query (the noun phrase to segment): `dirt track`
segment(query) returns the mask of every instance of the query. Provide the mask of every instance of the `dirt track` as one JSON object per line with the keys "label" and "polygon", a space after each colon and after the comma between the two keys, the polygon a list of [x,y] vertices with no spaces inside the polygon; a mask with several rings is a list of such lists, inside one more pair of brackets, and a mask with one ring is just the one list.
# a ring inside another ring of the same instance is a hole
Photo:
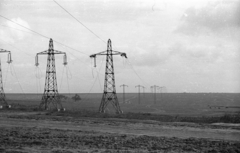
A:
{"label": "dirt track", "polygon": [[153,121],[143,121],[115,119],[78,118],[45,117],[45,115],[33,115],[31,118],[31,114],[18,114],[15,116],[1,115],[0,120],[0,152],[14,151],[25,152],[78,152],[82,151],[91,152],[113,152],[117,151],[126,152],[150,152],[154,151],[159,152],[240,152],[240,130],[234,126],[217,125],[211,126],[212,125],[205,126],[191,123],[165,123]]}

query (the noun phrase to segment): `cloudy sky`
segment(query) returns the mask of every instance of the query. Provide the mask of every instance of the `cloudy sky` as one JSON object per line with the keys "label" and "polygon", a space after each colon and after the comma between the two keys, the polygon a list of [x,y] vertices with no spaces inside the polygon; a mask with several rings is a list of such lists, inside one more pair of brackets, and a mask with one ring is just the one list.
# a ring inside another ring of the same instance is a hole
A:
{"label": "cloudy sky", "polygon": [[[240,92],[240,1],[236,0],[131,0],[81,0],[77,1],[49,0],[0,0],[0,48],[12,51],[13,63],[11,67],[6,63],[7,55],[1,53],[2,68],[4,87],[6,93],[26,92],[33,92],[42,93],[45,80],[46,62],[47,56],[39,56],[39,67],[35,68],[35,54],[48,49],[49,38],[54,39],[54,49],[66,52],[68,56],[68,67],[63,66],[62,55],[56,55],[57,75],[59,92],[76,92],[83,93],[103,91],[105,60],[104,56],[97,57],[97,67],[93,68],[93,60],[89,59],[89,55],[106,50],[107,46],[106,41],[111,38],[113,50],[124,52],[129,56],[127,60],[119,56],[114,56],[114,62],[117,92],[122,92],[121,84],[128,84],[127,92],[137,92],[135,86],[139,84],[147,87],[146,91],[150,91],[150,85],[167,86],[168,92]],[[56,4],[58,3],[97,35],[93,34]],[[17,23],[47,37],[43,37],[12,22]]]}

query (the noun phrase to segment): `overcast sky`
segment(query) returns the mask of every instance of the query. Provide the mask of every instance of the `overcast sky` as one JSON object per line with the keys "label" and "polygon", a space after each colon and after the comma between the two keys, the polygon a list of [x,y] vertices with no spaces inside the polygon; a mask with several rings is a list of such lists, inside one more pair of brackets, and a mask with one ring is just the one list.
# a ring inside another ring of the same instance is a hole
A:
{"label": "overcast sky", "polygon": [[[97,56],[97,67],[93,68],[93,62],[88,56],[107,49],[107,40],[111,38],[113,50],[127,53],[128,61],[120,56],[114,56],[115,75],[117,92],[122,92],[121,84],[127,84],[126,92],[137,92],[135,86],[139,84],[147,87],[146,91],[150,91],[150,85],[167,86],[168,92],[240,92],[240,1],[236,0],[117,0],[89,0],[69,1],[55,0],[99,37],[94,35],[69,15],[52,0],[0,0],[0,15],[54,40],[77,50],[73,50],[54,41],[54,49],[66,52],[68,56],[68,68],[63,66],[62,55],[56,55],[57,75],[59,92],[72,92],[83,93],[103,91],[105,63],[105,56]],[[9,67],[6,62],[8,56],[1,53],[2,69],[5,92],[10,93],[22,92],[21,87],[26,93],[33,92],[43,93],[47,56],[39,56],[39,67],[35,68],[35,54],[48,49],[49,39],[37,35],[5,19],[0,16],[0,48],[12,51],[13,61],[13,66]]]}

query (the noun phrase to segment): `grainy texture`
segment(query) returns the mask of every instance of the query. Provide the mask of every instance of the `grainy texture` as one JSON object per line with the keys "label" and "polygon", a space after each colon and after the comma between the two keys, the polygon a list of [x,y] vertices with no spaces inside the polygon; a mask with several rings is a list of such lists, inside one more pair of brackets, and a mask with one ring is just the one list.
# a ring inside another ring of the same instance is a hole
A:
{"label": "grainy texture", "polygon": [[[172,153],[183,152],[222,152],[235,153],[240,152],[240,141],[233,137],[218,137],[221,133],[225,134],[233,132],[239,133],[239,129],[234,126],[230,126],[206,124],[185,123],[171,122],[164,122],[145,120],[139,120],[111,118],[97,118],[69,116],[58,116],[62,114],[55,113],[47,116],[45,112],[32,112],[6,111],[1,113],[0,118],[0,152],[11,152],[26,153],[43,152],[49,153],[94,152],[168,152]],[[193,131],[202,133],[202,135],[187,135],[187,133]],[[163,131],[170,132],[165,136],[161,136]],[[203,138],[204,132],[208,135],[210,135],[209,138]],[[179,130],[184,133],[179,134]]]}
{"label": "grainy texture", "polygon": [[10,128],[0,128],[0,143],[1,141],[0,150],[3,151],[16,151],[29,152],[29,149],[42,151],[44,150],[50,152],[60,151],[65,152],[72,152],[88,150],[89,151],[106,152],[107,150],[111,151],[123,151],[138,152],[140,151],[145,152],[149,151],[186,152],[240,152],[240,142],[228,141],[206,139],[190,138],[186,139],[182,139],[174,137],[170,138],[164,137],[144,136],[138,136],[122,134],[116,134],[96,132],[92,132],[69,130],[63,130],[43,128],[37,128],[14,127]]}

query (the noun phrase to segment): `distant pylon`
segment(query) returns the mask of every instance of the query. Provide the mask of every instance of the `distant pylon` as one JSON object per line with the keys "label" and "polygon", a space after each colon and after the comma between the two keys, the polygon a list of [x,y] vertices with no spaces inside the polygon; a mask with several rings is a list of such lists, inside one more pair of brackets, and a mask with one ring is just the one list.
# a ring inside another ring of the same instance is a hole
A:
{"label": "distant pylon", "polygon": [[[0,109],[4,108],[2,107],[11,108],[11,105],[8,105],[7,100],[6,102],[6,97],[3,86],[2,72],[1,65],[1,59],[0,62]],[[0,49],[0,53],[8,53],[8,60],[7,62],[9,65],[12,61],[11,56],[11,51],[3,50],[5,49]]]}
{"label": "distant pylon", "polygon": [[155,85],[150,87],[153,88],[154,98],[154,104],[156,104],[156,88],[158,88],[160,87]]}
{"label": "distant pylon", "polygon": [[119,87],[123,87],[123,103],[125,103],[125,87],[129,87],[128,86],[124,84]]}
{"label": "distant pylon", "polygon": [[146,87],[142,86],[143,90],[143,97],[145,97],[145,88]]}
{"label": "distant pylon", "polygon": [[48,55],[47,62],[46,75],[45,82],[45,86],[44,91],[40,105],[40,109],[46,109],[44,110],[54,109],[61,110],[65,110],[62,105],[60,101],[58,92],[57,83],[56,73],[55,60],[55,54],[64,54],[64,65],[67,65],[67,57],[65,52],[54,50],[53,44],[53,40],[51,39],[50,38],[49,45],[49,49],[45,51],[37,53],[36,58],[36,64],[34,65],[38,66],[39,65],[38,60],[38,55]]}
{"label": "distant pylon", "polygon": [[161,95],[161,100],[163,97],[162,98],[163,89],[167,88],[164,86],[163,86],[158,88],[160,89],[159,90]]}
{"label": "distant pylon", "polygon": [[126,58],[127,58],[126,53],[115,51],[112,50],[111,40],[109,38],[107,46],[107,50],[99,53],[90,55],[91,58],[94,58],[94,65],[96,68],[96,55],[106,55],[106,62],[105,77],[104,86],[104,90],[99,110],[100,113],[104,113],[107,106],[109,102],[112,103],[112,104],[116,111],[117,114],[122,113],[118,100],[116,93],[115,83],[114,70],[113,59],[113,55],[120,55]]}
{"label": "distant pylon", "polygon": [[136,85],[138,86],[135,86],[135,88],[138,87],[138,102],[140,105],[141,101],[141,100],[140,96],[140,94],[141,96],[140,91],[141,86],[142,88],[144,87],[140,85]]}

